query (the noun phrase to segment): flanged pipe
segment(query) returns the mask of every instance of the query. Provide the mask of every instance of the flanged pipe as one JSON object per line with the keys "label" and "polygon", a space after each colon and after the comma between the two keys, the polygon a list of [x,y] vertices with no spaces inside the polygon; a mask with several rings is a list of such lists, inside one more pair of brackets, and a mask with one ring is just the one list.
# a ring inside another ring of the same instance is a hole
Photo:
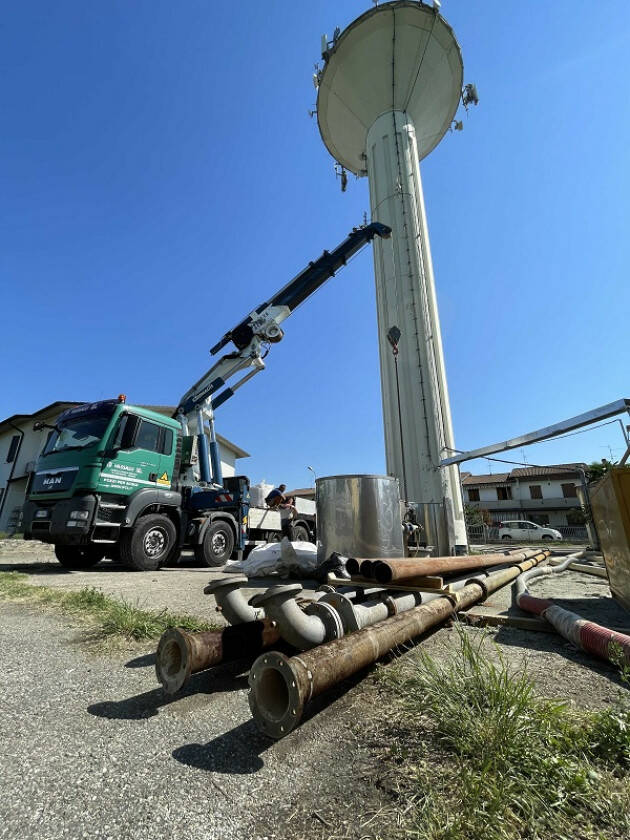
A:
{"label": "flanged pipe", "polygon": [[254,719],[261,731],[273,738],[282,738],[299,724],[306,704],[313,698],[377,660],[390,650],[418,636],[459,610],[468,607],[515,579],[520,574],[536,565],[549,555],[550,551],[542,551],[529,559],[489,575],[483,580],[472,581],[456,592],[440,596],[431,601],[339,639],[290,658],[274,650],[258,657],[250,671],[250,685],[249,702]]}
{"label": "flanged pipe", "polygon": [[236,660],[248,656],[254,656],[279,641],[280,636],[276,623],[268,619],[227,626],[224,630],[189,633],[180,628],[171,628],[165,631],[159,640],[156,656],[156,675],[166,694],[173,695],[182,689],[193,674],[224,662]]}
{"label": "flanged pipe", "polygon": [[298,583],[271,587],[264,593],[254,596],[249,602],[255,607],[263,607],[267,616],[277,622],[281,637],[291,645],[302,651],[343,636],[343,625],[339,616],[333,607],[321,600],[313,602],[303,609],[296,602],[296,597],[302,590],[302,586]]}
{"label": "flanged pipe", "polygon": [[230,624],[234,625],[261,620],[264,616],[264,610],[251,607],[240,590],[249,582],[246,575],[238,574],[228,576],[209,583],[203,590],[205,594],[213,594],[222,613]]}
{"label": "flanged pipe", "polygon": [[328,593],[320,601],[331,605],[338,613],[342,621],[345,634],[354,632],[388,618],[388,617],[413,608],[431,597],[420,593],[412,593],[401,596],[390,596],[361,603],[353,603],[344,593]]}

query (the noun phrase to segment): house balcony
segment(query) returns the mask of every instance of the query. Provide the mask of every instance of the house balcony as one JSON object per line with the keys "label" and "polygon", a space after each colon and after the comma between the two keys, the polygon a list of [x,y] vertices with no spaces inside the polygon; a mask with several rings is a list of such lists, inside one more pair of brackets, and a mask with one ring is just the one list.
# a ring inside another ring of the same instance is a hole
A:
{"label": "house balcony", "polygon": [[551,510],[565,510],[576,509],[581,507],[579,499],[576,497],[567,498],[561,497],[556,498],[528,499],[494,500],[466,501],[465,503],[477,508],[489,511],[531,511],[533,512]]}

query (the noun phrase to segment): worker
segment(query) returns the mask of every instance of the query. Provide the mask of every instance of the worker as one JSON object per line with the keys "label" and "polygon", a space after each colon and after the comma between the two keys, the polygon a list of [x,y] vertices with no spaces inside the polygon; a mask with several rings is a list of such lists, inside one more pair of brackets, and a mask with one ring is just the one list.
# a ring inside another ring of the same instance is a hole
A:
{"label": "worker", "polygon": [[287,500],[284,495],[286,485],[282,484],[276,488],[272,489],[265,499],[266,504],[271,508],[275,508],[286,502]]}
{"label": "worker", "polygon": [[297,516],[298,512],[294,505],[295,499],[294,497],[287,498],[284,494],[287,485],[282,484],[270,491],[265,500],[269,508],[280,511],[281,518],[281,529],[283,533],[289,540],[293,540],[293,535],[292,520]]}
{"label": "worker", "polygon": [[265,499],[266,504],[273,509],[289,510],[295,516],[298,512],[295,506],[295,497],[285,497],[284,492],[287,485],[281,484],[270,492]]}

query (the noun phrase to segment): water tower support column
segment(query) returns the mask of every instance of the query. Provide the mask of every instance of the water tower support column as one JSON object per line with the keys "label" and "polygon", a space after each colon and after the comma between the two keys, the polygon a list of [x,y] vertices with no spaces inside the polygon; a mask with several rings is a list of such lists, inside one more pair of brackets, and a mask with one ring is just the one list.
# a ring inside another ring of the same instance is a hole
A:
{"label": "water tower support column", "polygon": [[[372,219],[389,225],[393,231],[392,239],[376,242],[374,247],[379,341],[387,470],[402,479],[404,450],[408,501],[422,504],[428,541],[436,546],[441,555],[466,548],[467,541],[458,471],[454,467],[440,468],[439,463],[453,448],[453,433],[422,188],[415,128],[408,115],[401,111],[389,111],[378,117],[368,132],[366,148]],[[400,419],[399,423],[394,364],[386,335],[393,325],[401,330],[398,361],[400,384]]]}

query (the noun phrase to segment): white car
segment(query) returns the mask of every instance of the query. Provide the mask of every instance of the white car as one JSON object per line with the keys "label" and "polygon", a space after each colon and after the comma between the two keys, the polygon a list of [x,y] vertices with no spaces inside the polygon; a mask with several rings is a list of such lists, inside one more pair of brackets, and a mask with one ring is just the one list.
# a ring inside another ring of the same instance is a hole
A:
{"label": "white car", "polygon": [[536,541],[563,540],[562,534],[558,530],[540,525],[529,521],[505,521],[499,524],[499,535],[503,541],[514,540],[521,542]]}

